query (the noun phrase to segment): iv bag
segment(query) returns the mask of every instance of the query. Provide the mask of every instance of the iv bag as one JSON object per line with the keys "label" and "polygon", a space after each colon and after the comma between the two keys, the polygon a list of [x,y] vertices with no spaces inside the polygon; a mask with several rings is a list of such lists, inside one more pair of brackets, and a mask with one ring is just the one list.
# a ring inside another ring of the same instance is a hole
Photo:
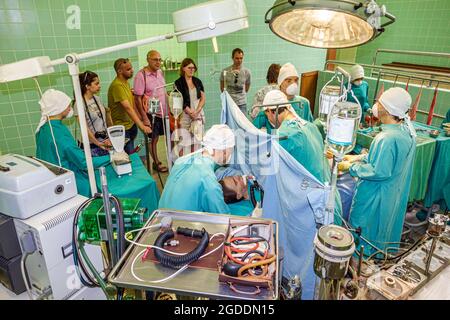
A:
{"label": "iv bag", "polygon": [[171,111],[175,118],[178,118],[181,114],[183,110],[183,97],[181,93],[175,88],[169,95],[169,103],[171,110]]}
{"label": "iv bag", "polygon": [[361,109],[360,104],[346,101],[336,102],[328,117],[328,128],[326,142],[327,146],[336,157],[341,158],[346,154],[352,151],[356,143],[356,136],[360,121],[361,113]]}
{"label": "iv bag", "polygon": [[328,115],[335,104],[339,100],[340,96],[340,86],[325,86],[322,90],[319,97],[319,120],[325,128],[327,124],[328,120]]}

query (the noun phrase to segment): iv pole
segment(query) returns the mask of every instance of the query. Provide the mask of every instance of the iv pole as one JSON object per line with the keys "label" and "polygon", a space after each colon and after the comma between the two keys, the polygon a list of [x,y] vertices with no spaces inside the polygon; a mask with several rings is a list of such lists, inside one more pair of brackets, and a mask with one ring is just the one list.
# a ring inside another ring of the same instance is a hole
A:
{"label": "iv pole", "polygon": [[[338,165],[343,159],[344,154],[337,155],[333,153],[333,159],[331,171],[331,187],[330,194],[328,198],[327,203],[325,210],[325,216],[324,223],[325,225],[330,223],[330,221],[333,221],[332,217],[334,216],[335,206],[335,196],[337,188],[337,183]],[[339,100],[343,98],[346,100],[345,92],[350,92],[361,110],[361,107],[359,102],[354,95],[351,89],[351,77],[349,73],[340,67],[338,66],[335,70],[335,77],[339,77],[338,73],[342,74],[343,78],[348,78],[347,87],[345,91],[343,80],[341,83],[341,89],[340,96]],[[329,127],[330,115],[335,105],[329,110],[327,128]],[[327,138],[329,133],[329,130],[327,130]]]}

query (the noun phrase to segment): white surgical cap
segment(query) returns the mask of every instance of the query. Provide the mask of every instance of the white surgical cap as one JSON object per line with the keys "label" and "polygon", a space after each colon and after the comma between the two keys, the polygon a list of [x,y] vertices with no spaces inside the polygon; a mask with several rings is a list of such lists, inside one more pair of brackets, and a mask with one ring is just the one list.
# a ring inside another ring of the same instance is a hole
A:
{"label": "white surgical cap", "polygon": [[[292,106],[289,102],[286,96],[282,91],[276,89],[268,92],[264,98],[263,103],[263,105],[268,105],[262,108],[265,110],[270,109],[274,109],[282,107],[286,107],[292,115],[293,115],[303,124],[305,123],[297,114]],[[280,103],[287,103],[285,104],[281,104],[280,106]],[[273,104],[275,105],[270,105]]]}
{"label": "white surgical cap", "polygon": [[291,77],[293,76],[298,77],[299,77],[298,73],[294,65],[290,63],[286,63],[281,67],[277,81],[279,86],[286,78]]}
{"label": "white surgical cap", "polygon": [[216,150],[224,150],[235,146],[235,136],[232,130],[228,126],[224,124],[214,125],[206,132],[201,145],[210,152],[215,149]]}
{"label": "white surgical cap", "polygon": [[412,99],[410,95],[405,89],[398,87],[393,87],[384,92],[383,93],[378,100],[383,106],[390,115],[396,116],[401,119],[405,119],[405,123],[407,124],[412,136],[415,136],[415,130],[410,120],[408,112],[412,102]]}
{"label": "white surgical cap", "polygon": [[[263,105],[268,105],[263,108],[264,110],[269,109],[276,109],[277,107],[287,107],[290,105],[286,96],[282,91],[276,89],[268,92],[265,96],[263,101]],[[286,105],[279,105],[281,103],[286,103]],[[273,104],[275,105],[270,105]]]}
{"label": "white surgical cap", "polygon": [[350,70],[350,73],[351,81],[353,81],[357,79],[364,78],[364,71],[363,67],[357,64],[358,65],[353,65]]}
{"label": "white surgical cap", "polygon": [[36,131],[37,133],[45,123],[47,121],[48,117],[57,115],[65,111],[70,104],[72,100],[68,95],[63,92],[53,89],[49,89],[44,92],[39,102],[41,109],[41,118],[38,126]]}

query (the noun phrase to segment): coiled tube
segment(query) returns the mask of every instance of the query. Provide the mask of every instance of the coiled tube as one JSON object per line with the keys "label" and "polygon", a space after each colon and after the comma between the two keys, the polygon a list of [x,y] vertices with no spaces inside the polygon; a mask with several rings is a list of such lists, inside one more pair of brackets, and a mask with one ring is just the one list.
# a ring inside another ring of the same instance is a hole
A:
{"label": "coiled tube", "polygon": [[[178,269],[199,259],[205,251],[209,244],[209,235],[204,228],[202,231],[195,230],[195,235],[198,235],[198,232],[202,232],[202,236],[200,241],[196,248],[195,248],[190,252],[184,255],[180,256],[174,256],[157,249],[154,249],[154,253],[155,257],[163,266],[168,267],[174,269]],[[162,248],[166,242],[174,237],[174,233],[173,230],[167,230],[159,235],[156,240],[154,246]]]}

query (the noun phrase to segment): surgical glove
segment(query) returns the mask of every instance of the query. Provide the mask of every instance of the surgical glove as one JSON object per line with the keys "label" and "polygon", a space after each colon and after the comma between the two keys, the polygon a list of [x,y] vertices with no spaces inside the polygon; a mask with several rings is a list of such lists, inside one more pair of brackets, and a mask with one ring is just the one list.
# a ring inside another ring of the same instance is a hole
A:
{"label": "surgical glove", "polygon": [[353,164],[349,161],[343,161],[338,164],[338,169],[339,171],[344,172],[348,171],[350,167]]}
{"label": "surgical glove", "polygon": [[115,162],[117,164],[123,164],[128,163],[130,162],[129,157],[129,156],[126,152],[122,151],[124,152],[113,152],[111,155],[111,161]]}
{"label": "surgical glove", "polygon": [[344,161],[348,161],[349,163],[358,162],[356,161],[361,161],[364,156],[364,155],[360,154],[362,155],[345,155],[343,159]]}

